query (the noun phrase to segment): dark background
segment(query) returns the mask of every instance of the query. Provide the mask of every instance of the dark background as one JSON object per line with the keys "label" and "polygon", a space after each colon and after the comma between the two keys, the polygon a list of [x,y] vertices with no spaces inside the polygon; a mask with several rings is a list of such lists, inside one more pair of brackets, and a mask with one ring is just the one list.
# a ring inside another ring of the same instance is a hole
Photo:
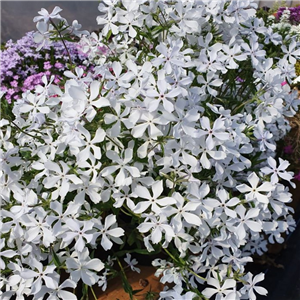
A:
{"label": "dark background", "polygon": [[5,1],[1,0],[1,42],[5,42],[10,39],[17,40],[24,36],[26,32],[36,30],[36,23],[33,22],[33,18],[39,15],[38,12],[41,8],[45,8],[51,13],[54,7],[58,6],[64,10],[60,12],[61,16],[67,19],[68,23],[71,24],[73,20],[77,20],[82,25],[82,29],[85,29],[89,31],[93,31],[99,28],[96,21],[96,17],[101,14],[99,13],[98,8],[99,1],[11,1]]}

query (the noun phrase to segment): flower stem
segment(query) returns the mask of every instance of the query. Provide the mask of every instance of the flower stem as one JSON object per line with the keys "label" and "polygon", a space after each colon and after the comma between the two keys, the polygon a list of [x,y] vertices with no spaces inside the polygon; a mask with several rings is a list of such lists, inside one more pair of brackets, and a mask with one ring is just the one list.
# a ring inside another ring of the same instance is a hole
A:
{"label": "flower stem", "polygon": [[94,298],[96,300],[98,299],[92,287],[92,285],[90,288]]}
{"label": "flower stem", "polygon": [[63,36],[62,36],[60,31],[57,27],[56,25],[50,17],[49,19],[51,23],[58,33],[59,36],[67,52],[69,59],[70,66],[74,65],[73,64],[70,53],[65,43]]}
{"label": "flower stem", "polygon": [[20,131],[25,134],[33,138],[35,138],[41,141],[42,141],[40,137],[34,136],[28,133],[22,129],[15,123],[13,122],[15,121],[11,121],[11,122],[14,126],[15,127]]}

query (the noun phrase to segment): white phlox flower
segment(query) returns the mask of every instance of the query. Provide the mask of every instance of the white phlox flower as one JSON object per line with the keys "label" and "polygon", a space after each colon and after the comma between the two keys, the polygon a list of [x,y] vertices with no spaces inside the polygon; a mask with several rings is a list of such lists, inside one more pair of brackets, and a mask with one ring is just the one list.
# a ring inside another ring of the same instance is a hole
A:
{"label": "white phlox flower", "polygon": [[[259,178],[256,173],[252,172],[247,178],[247,179],[251,186],[244,184],[239,185],[235,188],[242,193],[246,193],[245,196],[247,201],[255,200],[255,199],[259,202],[264,203],[268,203],[268,196],[269,194],[274,188],[273,184],[269,182],[263,182],[260,186],[259,183]],[[263,194],[267,192],[267,195]]]}
{"label": "white phlox flower", "polygon": [[95,235],[100,235],[101,237],[101,246],[106,250],[110,249],[113,245],[112,241],[118,244],[122,244],[122,240],[119,238],[124,235],[124,231],[121,227],[117,227],[116,220],[116,216],[111,214],[112,215],[108,215],[105,219],[104,224],[101,223],[101,221],[95,222],[94,226],[98,229],[99,232]]}
{"label": "white phlox flower", "polygon": [[249,272],[245,275],[245,279],[247,280],[247,285],[246,285],[243,287],[241,292],[244,294],[246,293],[249,295],[249,299],[252,300],[256,300],[256,297],[255,292],[258,294],[266,296],[268,292],[267,291],[266,289],[262,287],[257,285],[257,284],[263,280],[264,280],[265,275],[262,273],[259,274],[253,277],[253,274]]}
{"label": "white phlox flower", "polygon": [[260,170],[265,174],[268,175],[272,174],[271,177],[271,183],[274,184],[278,183],[279,179],[280,178],[281,178],[287,181],[295,188],[295,184],[291,181],[293,178],[293,173],[291,172],[286,171],[286,170],[290,164],[289,162],[280,158],[279,159],[279,164],[277,167],[277,163],[275,159],[269,156],[267,162],[268,160],[269,167],[264,167]]}
{"label": "white phlox flower", "polygon": [[94,237],[94,233],[92,230],[94,226],[94,222],[90,221],[83,221],[79,222],[79,221],[68,218],[67,217],[64,221],[68,229],[64,230],[63,234],[61,236],[66,245],[68,245],[75,239],[76,242],[74,246],[77,252],[81,253],[85,247],[86,242],[87,243],[91,243]]}
{"label": "white phlox flower", "polygon": [[53,271],[57,268],[56,267],[55,265],[49,265],[45,267],[39,262],[35,259],[33,258],[30,263],[32,267],[32,269],[25,269],[21,271],[20,276],[24,279],[29,279],[34,278],[34,282],[32,283],[31,290],[33,294],[35,294],[39,292],[44,284],[49,288],[55,288],[55,281],[52,276],[57,272]]}
{"label": "white phlox flower", "polygon": [[104,264],[100,260],[95,258],[91,259],[89,256],[89,252],[87,248],[84,248],[83,251],[78,253],[74,252],[74,255],[66,260],[67,271],[70,273],[71,279],[73,281],[76,283],[81,279],[84,283],[90,286],[94,285],[99,279],[99,276],[95,273],[100,271],[104,268]]}
{"label": "white phlox flower", "polygon": [[124,259],[125,262],[130,266],[131,270],[136,272],[139,273],[142,271],[138,268],[134,266],[137,264],[138,264],[138,262],[135,258],[131,259],[131,254],[127,253],[126,252],[126,257]]}
{"label": "white phlox flower", "polygon": [[219,118],[213,123],[213,127],[211,129],[211,124],[209,118],[207,117],[203,117],[200,119],[200,123],[202,128],[195,132],[195,137],[199,138],[207,135],[206,140],[206,145],[208,150],[213,150],[214,146],[225,141],[229,139],[229,133],[225,132],[224,129],[224,121]]}
{"label": "white phlox flower", "polygon": [[33,21],[36,22],[38,22],[42,20],[45,22],[48,22],[50,18],[53,19],[61,19],[61,16],[58,14],[63,10],[57,6],[56,5],[51,13],[49,13],[46,9],[42,8],[38,13],[40,14],[40,16],[34,17]]}
{"label": "white phlox flower", "polygon": [[140,232],[145,233],[151,230],[149,237],[154,245],[162,241],[163,236],[163,232],[165,238],[168,242],[171,241],[174,236],[175,236],[173,228],[168,224],[167,217],[164,215],[160,215],[160,217],[156,217],[153,215],[147,215],[145,222],[141,223],[137,228]]}
{"label": "white phlox flower", "polygon": [[142,185],[138,185],[135,187],[133,195],[136,197],[143,198],[141,199],[145,199],[148,201],[139,201],[137,205],[133,208],[133,211],[138,214],[140,214],[146,211],[149,207],[150,206],[152,212],[159,214],[162,208],[176,203],[176,200],[172,197],[161,197],[161,195],[163,191],[163,182],[161,181],[156,181],[158,182],[153,183],[151,187],[152,191],[152,195],[150,194],[148,189]]}
{"label": "white phlox flower", "polygon": [[213,288],[209,287],[205,288],[202,292],[202,294],[206,297],[210,298],[212,295],[216,295],[216,300],[220,300],[223,299],[224,294],[225,296],[232,292],[232,290],[236,285],[236,284],[235,280],[231,279],[225,279],[223,284],[221,285],[220,280],[212,277],[210,277],[207,281],[207,283],[211,286],[213,286]]}
{"label": "white phlox flower", "polygon": [[106,156],[112,161],[117,163],[117,165],[112,165],[108,167],[105,167],[101,172],[101,177],[105,177],[119,170],[119,171],[115,179],[115,182],[117,186],[126,185],[130,185],[132,181],[132,177],[139,177],[140,175],[140,171],[135,167],[128,165],[127,165],[132,159],[132,149],[128,148],[127,148],[124,153],[124,159],[122,160],[116,152],[110,150],[106,152]]}

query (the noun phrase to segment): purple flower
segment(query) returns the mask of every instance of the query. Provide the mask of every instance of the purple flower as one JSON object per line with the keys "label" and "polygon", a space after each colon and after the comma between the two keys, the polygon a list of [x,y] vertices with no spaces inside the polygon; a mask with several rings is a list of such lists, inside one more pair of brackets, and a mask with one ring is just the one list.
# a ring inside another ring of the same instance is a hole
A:
{"label": "purple flower", "polygon": [[[300,22],[300,7],[298,6],[296,7],[289,7],[288,10],[290,11],[289,22],[293,25],[298,25]],[[284,7],[280,7],[275,15],[276,20],[279,21],[282,15],[283,11],[284,11],[288,8]]]}
{"label": "purple flower", "polygon": [[[0,73],[0,80],[2,85],[1,89],[9,91],[5,96],[10,103],[12,99],[17,99],[24,91],[34,89],[37,84],[42,84],[41,78],[45,74],[49,77],[53,75],[57,76],[56,79],[59,82],[64,70],[67,68],[66,64],[69,63],[69,57],[65,48],[62,42],[55,42],[50,46],[46,46],[37,53],[36,48],[37,46],[33,39],[33,32],[29,32],[22,38],[15,42],[10,40],[6,43],[4,51],[0,50],[0,62],[1,66]],[[71,60],[77,65],[82,65],[88,56],[80,51],[77,44],[67,41],[65,42],[71,56]],[[54,67],[50,62],[55,62]]]}
{"label": "purple flower", "polygon": [[17,87],[18,86],[18,82],[15,80],[14,80],[10,82],[11,86],[13,87]]}
{"label": "purple flower", "polygon": [[238,82],[243,83],[245,80],[239,77],[236,77],[235,81],[236,80]]}
{"label": "purple flower", "polygon": [[300,171],[298,174],[294,176],[294,179],[298,181],[300,181]]}
{"label": "purple flower", "polygon": [[284,153],[288,154],[292,154],[294,151],[292,145],[287,145],[289,146],[285,146],[284,149]]}
{"label": "purple flower", "polygon": [[47,70],[51,69],[52,67],[51,63],[49,61],[45,61],[47,62],[44,62],[44,69]]}
{"label": "purple flower", "polygon": [[65,66],[61,63],[60,62],[56,62],[54,65],[54,67],[60,70],[64,70]]}

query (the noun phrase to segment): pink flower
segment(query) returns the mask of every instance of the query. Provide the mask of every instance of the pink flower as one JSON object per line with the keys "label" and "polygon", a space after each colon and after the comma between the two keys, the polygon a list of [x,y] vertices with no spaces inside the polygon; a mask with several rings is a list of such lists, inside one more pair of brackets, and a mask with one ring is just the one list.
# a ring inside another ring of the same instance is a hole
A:
{"label": "pink flower", "polygon": [[300,181],[300,171],[298,174],[294,176],[294,179],[298,181]]}
{"label": "pink flower", "polygon": [[10,82],[11,86],[13,87],[17,87],[18,86],[18,82],[15,80],[14,80]]}
{"label": "pink flower", "polygon": [[285,82],[284,80],[281,84],[281,86],[283,86],[287,84],[286,80]]}
{"label": "pink flower", "polygon": [[107,55],[108,53],[108,48],[104,46],[98,46],[98,49],[103,55]]}
{"label": "pink flower", "polygon": [[51,69],[52,66],[50,62],[49,61],[45,61],[47,62],[44,62],[44,69],[47,70]]}
{"label": "pink flower", "polygon": [[59,62],[56,62],[54,65],[55,68],[62,70],[65,68],[63,64]]}

